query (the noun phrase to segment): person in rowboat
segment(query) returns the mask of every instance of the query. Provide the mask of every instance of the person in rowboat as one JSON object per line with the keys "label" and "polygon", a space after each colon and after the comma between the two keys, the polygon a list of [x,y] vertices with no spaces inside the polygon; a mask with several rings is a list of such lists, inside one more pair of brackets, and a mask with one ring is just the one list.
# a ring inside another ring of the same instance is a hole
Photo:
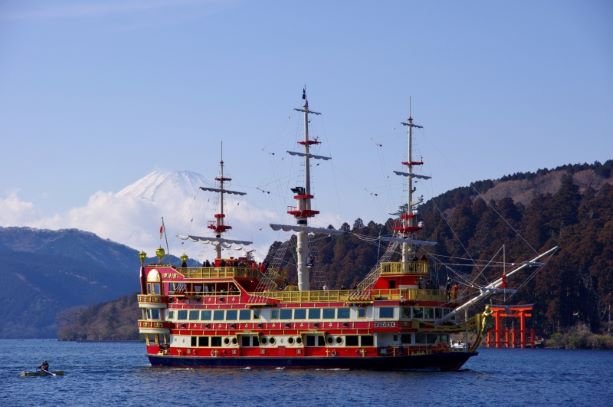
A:
{"label": "person in rowboat", "polygon": [[46,360],[39,366],[39,370],[47,372],[49,371],[49,364]]}

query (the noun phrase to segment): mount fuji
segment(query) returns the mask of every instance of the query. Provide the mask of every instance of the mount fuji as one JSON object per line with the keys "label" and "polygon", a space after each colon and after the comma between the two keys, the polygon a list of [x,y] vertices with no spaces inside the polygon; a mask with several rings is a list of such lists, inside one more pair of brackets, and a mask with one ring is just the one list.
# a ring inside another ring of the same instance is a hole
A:
{"label": "mount fuji", "polygon": [[[213,232],[207,228],[208,222],[214,219],[213,215],[219,211],[219,198],[217,194],[200,190],[201,186],[216,186],[213,179],[191,171],[168,171],[156,170],[117,192],[97,192],[90,197],[86,205],[72,209],[65,213],[31,222],[28,226],[53,229],[68,228],[75,228],[92,232],[101,237],[121,243],[138,250],[143,250],[152,255],[157,247],[166,247],[166,238],[170,253],[179,256],[184,252],[197,260],[212,259],[214,254],[212,246],[180,240],[177,235],[190,235],[211,236]],[[270,230],[267,224],[278,221],[277,215],[274,211],[259,208],[250,203],[248,197],[236,197],[229,195],[224,197],[224,211],[227,216],[227,223],[233,227],[225,237],[254,241],[249,248],[257,259],[264,260],[271,242],[287,238]],[[166,237],[159,235],[162,218],[164,219]],[[225,254],[231,256],[239,256],[239,252]]]}

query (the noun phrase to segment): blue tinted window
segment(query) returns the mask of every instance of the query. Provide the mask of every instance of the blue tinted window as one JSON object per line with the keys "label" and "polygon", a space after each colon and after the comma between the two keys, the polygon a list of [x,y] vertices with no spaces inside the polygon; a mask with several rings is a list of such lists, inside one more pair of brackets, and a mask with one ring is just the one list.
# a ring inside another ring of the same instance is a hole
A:
{"label": "blue tinted window", "polygon": [[339,308],[337,311],[337,318],[342,319],[346,319],[350,318],[350,312],[349,308]]}
{"label": "blue tinted window", "polygon": [[334,319],[335,317],[335,309],[333,308],[324,308],[323,311],[323,319]]}
{"label": "blue tinted window", "polygon": [[308,310],[308,318],[311,319],[320,319],[321,317],[321,309],[317,308],[313,308]]}

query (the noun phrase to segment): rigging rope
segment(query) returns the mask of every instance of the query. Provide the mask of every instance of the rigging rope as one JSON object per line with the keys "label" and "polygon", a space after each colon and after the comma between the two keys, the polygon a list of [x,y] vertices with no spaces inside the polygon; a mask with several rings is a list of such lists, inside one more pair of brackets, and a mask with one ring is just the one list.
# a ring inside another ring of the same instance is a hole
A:
{"label": "rigging rope", "polygon": [[505,223],[529,248],[536,254],[538,254],[538,252],[511,224],[497,211],[495,207],[488,202],[479,191],[475,187],[472,183],[470,186],[472,190],[476,192],[479,197],[485,202],[487,206],[493,210],[496,215],[502,219]]}

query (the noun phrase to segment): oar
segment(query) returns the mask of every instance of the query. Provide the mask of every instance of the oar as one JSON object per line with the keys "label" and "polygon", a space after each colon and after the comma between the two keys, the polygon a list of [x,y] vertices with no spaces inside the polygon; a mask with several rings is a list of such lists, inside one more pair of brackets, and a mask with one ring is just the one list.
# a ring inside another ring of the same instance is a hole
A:
{"label": "oar", "polygon": [[43,369],[41,369],[41,370],[50,375],[55,376],[56,376],[56,374],[47,370]]}

